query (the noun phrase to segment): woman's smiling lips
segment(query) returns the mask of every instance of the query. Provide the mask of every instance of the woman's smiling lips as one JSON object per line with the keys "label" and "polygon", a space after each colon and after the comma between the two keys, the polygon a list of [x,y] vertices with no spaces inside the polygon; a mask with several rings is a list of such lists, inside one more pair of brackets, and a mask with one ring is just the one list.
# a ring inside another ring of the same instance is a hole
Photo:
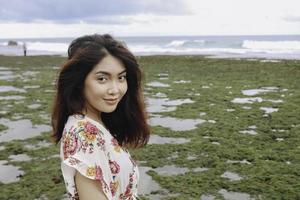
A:
{"label": "woman's smiling lips", "polygon": [[112,98],[108,99],[103,99],[109,104],[115,104],[118,100],[118,98]]}

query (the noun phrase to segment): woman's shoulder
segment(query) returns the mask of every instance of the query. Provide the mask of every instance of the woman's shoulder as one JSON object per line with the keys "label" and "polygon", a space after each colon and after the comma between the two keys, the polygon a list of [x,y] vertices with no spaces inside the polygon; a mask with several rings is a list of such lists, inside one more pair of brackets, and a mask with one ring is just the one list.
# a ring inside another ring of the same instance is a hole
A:
{"label": "woman's shoulder", "polygon": [[76,127],[80,126],[84,124],[86,120],[85,120],[83,115],[76,114],[72,115],[68,116],[68,117],[67,121],[65,125],[65,129],[68,130],[74,127]]}
{"label": "woman's shoulder", "polygon": [[74,115],[69,115],[68,118],[67,123],[70,121],[71,122],[84,121],[85,120],[85,116],[84,115],[76,114],[72,114]]}
{"label": "woman's shoulder", "polygon": [[96,124],[84,117],[86,116],[83,115],[75,114],[69,116],[67,121],[65,125],[64,132],[83,132],[91,134],[95,134],[102,133],[102,132]]}
{"label": "woman's shoulder", "polygon": [[62,142],[65,144],[69,145],[69,143],[76,143],[76,147],[78,145],[85,148],[89,147],[94,148],[101,148],[105,149],[104,144],[108,139],[98,127],[90,121],[85,118],[84,116],[73,115],[69,116],[69,117],[64,129],[62,137]]}

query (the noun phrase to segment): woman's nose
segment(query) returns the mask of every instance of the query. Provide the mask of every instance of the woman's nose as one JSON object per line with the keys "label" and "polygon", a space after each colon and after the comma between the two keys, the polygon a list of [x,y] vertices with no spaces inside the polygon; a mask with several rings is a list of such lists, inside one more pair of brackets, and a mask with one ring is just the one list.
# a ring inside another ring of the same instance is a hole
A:
{"label": "woman's nose", "polygon": [[112,81],[108,90],[108,93],[111,94],[115,94],[119,92],[119,85],[116,81]]}

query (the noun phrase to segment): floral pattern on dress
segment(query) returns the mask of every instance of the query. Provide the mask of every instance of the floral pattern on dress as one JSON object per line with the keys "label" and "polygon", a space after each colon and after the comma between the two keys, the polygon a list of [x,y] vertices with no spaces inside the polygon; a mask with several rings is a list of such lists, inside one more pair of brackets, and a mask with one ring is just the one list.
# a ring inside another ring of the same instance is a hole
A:
{"label": "floral pattern on dress", "polygon": [[[95,146],[95,142],[96,140],[96,145],[102,149],[103,150],[105,150],[105,140],[101,137],[96,137],[97,135],[99,136],[100,132],[98,128],[94,125],[87,121],[79,121],[76,126],[72,126],[68,133],[65,129],[62,137],[62,139],[64,146],[64,158],[66,158],[71,155],[73,155],[77,152],[82,150],[85,154],[87,150],[89,154],[93,153]],[[79,143],[82,145],[78,146],[78,144]],[[74,134],[74,133],[78,133],[79,134]]]}
{"label": "floral pattern on dress", "polygon": [[119,199],[120,200],[129,200],[133,199],[133,195],[134,196],[132,192],[133,190],[133,189],[134,173],[130,173],[129,176],[129,182],[124,193],[120,194]]}
{"label": "floral pattern on dress", "polygon": [[117,189],[118,190],[119,185],[119,181],[113,181],[110,183],[110,187],[112,195],[113,196],[117,195],[116,194]]}
{"label": "floral pattern on dress", "polygon": [[86,176],[94,178],[97,180],[102,180],[103,178],[103,174],[102,170],[100,166],[95,165],[94,167],[88,167],[86,171]]}
{"label": "floral pattern on dress", "polygon": [[116,139],[105,129],[94,121],[84,117],[78,117],[78,115],[74,115],[69,117],[62,135],[60,156],[62,160],[62,171],[68,195],[71,200],[79,200],[78,192],[76,186],[74,178],[76,169],[83,175],[94,180],[99,180],[101,184],[102,189],[108,200],[135,200],[137,196],[138,171],[135,163],[128,152],[123,149],[118,143]]}
{"label": "floral pattern on dress", "polygon": [[70,155],[74,155],[76,153],[77,149],[77,137],[76,139],[75,135],[71,134],[67,134],[64,129],[63,137],[62,135],[63,147],[64,159],[68,158]]}
{"label": "floral pattern on dress", "polygon": [[120,169],[120,168],[119,164],[115,161],[113,161],[109,160],[110,167],[112,174],[116,174],[119,173]]}
{"label": "floral pattern on dress", "polygon": [[121,149],[121,147],[118,142],[115,138],[113,138],[111,139],[111,143],[114,147],[114,150],[119,153],[120,153]]}

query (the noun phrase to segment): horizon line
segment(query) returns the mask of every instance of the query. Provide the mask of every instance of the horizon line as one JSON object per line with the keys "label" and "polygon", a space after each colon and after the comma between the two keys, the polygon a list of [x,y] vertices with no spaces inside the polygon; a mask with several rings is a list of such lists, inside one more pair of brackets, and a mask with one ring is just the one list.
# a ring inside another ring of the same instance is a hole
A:
{"label": "horizon line", "polygon": [[[194,35],[119,35],[108,33],[109,34],[116,38],[124,38],[143,37],[219,37],[224,36],[228,37],[245,36],[287,36],[300,36],[300,34],[215,34],[207,35],[209,34],[201,35],[202,34]],[[56,39],[63,38],[75,38],[86,35],[93,35],[91,34],[83,34],[79,36],[61,36],[57,37],[53,36],[53,37],[31,37],[16,37],[12,38],[4,37],[0,37],[1,40],[8,39],[38,39],[36,38],[43,39],[49,39],[58,38]],[[104,33],[102,34],[107,34],[105,33]]]}

